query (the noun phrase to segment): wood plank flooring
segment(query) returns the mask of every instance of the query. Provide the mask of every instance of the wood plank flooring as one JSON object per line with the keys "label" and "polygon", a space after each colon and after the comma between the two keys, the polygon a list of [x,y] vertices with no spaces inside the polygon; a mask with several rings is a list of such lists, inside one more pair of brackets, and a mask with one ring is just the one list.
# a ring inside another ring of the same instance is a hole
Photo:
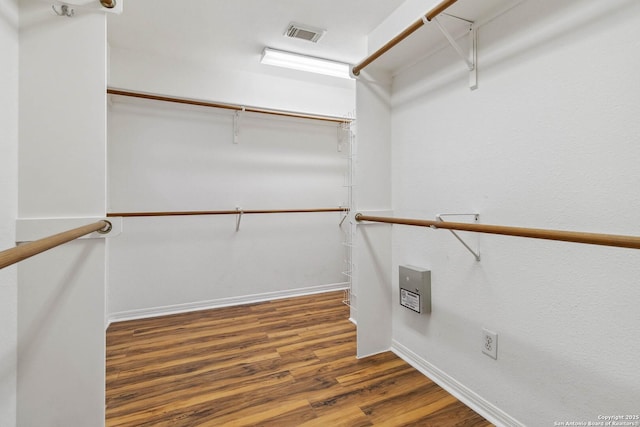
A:
{"label": "wood plank flooring", "polygon": [[390,352],[356,360],[355,326],[348,320],[349,308],[341,303],[342,291],[318,295],[112,324],[107,331],[106,425],[110,427],[177,426],[350,426],[487,426],[491,424]]}

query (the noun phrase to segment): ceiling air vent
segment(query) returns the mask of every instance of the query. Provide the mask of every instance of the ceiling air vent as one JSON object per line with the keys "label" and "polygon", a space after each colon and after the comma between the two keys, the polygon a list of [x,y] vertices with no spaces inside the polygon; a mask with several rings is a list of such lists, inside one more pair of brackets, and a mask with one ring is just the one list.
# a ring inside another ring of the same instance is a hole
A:
{"label": "ceiling air vent", "polygon": [[284,35],[288,37],[300,39],[316,43],[321,37],[325,34],[326,30],[321,29],[295,23],[290,23],[285,32]]}

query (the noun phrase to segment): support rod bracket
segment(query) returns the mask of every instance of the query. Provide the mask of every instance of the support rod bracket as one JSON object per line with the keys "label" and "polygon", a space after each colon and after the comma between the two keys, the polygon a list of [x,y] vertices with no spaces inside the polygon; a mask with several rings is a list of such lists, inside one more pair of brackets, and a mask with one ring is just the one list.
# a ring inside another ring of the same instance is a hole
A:
{"label": "support rod bracket", "polygon": [[[467,244],[454,230],[448,229],[464,247],[473,255],[477,262],[481,261],[479,248],[474,251],[469,244]],[[474,216],[474,222],[477,223],[479,219],[479,214],[475,213],[473,214],[440,214],[436,215],[437,222],[444,222],[443,216]],[[439,228],[436,226],[431,226],[434,228]]]}
{"label": "support rod bracket", "polygon": [[[432,20],[436,25],[456,52],[465,63],[470,73],[469,78],[469,85],[471,90],[477,89],[477,29],[472,21],[469,24],[470,40],[469,53],[465,54],[462,48],[451,34],[437,17]],[[469,21],[450,15],[446,15],[467,22]],[[422,17],[424,21],[427,17]]]}
{"label": "support rod bracket", "polygon": [[242,219],[243,212],[240,207],[237,207],[236,210],[237,214],[236,221],[236,232],[238,232],[240,228],[241,219]]}

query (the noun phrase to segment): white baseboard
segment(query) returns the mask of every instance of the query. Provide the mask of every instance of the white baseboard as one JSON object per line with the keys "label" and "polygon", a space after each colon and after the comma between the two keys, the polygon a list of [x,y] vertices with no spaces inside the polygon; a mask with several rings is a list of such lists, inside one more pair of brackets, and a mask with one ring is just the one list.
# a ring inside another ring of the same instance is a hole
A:
{"label": "white baseboard", "polygon": [[202,301],[165,306],[140,309],[111,313],[108,316],[108,322],[107,327],[112,323],[181,313],[255,303],[287,298],[344,290],[348,288],[348,283],[339,283],[272,292]]}
{"label": "white baseboard", "polygon": [[462,384],[406,347],[394,340],[393,339],[391,351],[429,378],[452,395],[489,421],[497,426],[520,427],[524,427],[524,425],[503,411]]}
{"label": "white baseboard", "polygon": [[350,314],[349,321],[355,325],[356,327],[357,325],[357,309],[354,307],[355,303],[355,295],[351,293],[350,300]]}

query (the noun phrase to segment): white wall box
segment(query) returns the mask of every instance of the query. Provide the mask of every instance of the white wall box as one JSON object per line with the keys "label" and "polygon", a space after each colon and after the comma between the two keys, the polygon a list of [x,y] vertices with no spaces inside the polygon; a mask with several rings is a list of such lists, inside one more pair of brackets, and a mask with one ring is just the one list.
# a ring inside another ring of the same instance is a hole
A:
{"label": "white wall box", "polygon": [[399,285],[400,305],[419,314],[427,314],[431,312],[431,271],[422,268],[411,266],[398,266],[399,276],[398,281]]}

